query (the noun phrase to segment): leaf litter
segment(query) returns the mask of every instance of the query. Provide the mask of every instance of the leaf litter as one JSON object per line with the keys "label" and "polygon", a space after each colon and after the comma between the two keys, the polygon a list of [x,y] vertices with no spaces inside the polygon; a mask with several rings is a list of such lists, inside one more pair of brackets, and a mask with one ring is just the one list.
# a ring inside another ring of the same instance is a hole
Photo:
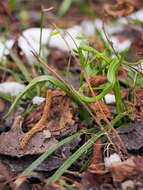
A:
{"label": "leaf litter", "polygon": [[[61,93],[61,97],[60,95],[58,98],[58,93],[60,94],[58,90],[54,92],[55,95],[54,100],[52,103],[52,108],[49,108],[49,112],[50,116],[46,115],[46,119],[48,119],[48,121],[43,121],[45,122],[41,124],[44,125],[44,132],[42,131],[43,126],[40,126],[41,129],[37,131],[35,135],[33,133],[33,137],[29,138],[29,145],[21,150],[20,150],[19,146],[21,145],[22,140],[25,135],[25,134],[22,129],[22,125],[24,125],[24,118],[21,116],[17,116],[15,119],[13,124],[11,128],[8,132],[3,132],[0,136],[0,153],[4,155],[7,155],[15,157],[21,157],[25,155],[29,155],[40,154],[44,152],[48,149],[57,144],[58,140],[57,141],[55,137],[61,136],[60,137],[60,138],[69,134],[71,134],[77,130],[77,128],[75,122],[73,118],[73,108],[72,108],[70,99],[66,97],[66,95]],[[36,113],[34,113],[34,117],[29,116],[29,117],[34,119],[26,126],[31,126],[32,130],[34,126],[34,123],[33,123]],[[49,131],[50,135],[51,136],[47,136],[46,130]],[[9,146],[9,144],[11,145],[13,146]],[[32,111],[31,114],[33,115]],[[38,123],[38,121],[35,122]],[[30,125],[32,124],[33,126]]]}
{"label": "leaf litter", "polygon": [[[19,149],[19,146],[22,140],[25,136],[40,120],[42,116],[45,104],[45,102],[41,103],[28,114],[24,117],[22,116],[24,109],[17,106],[14,113],[10,117],[5,120],[1,119],[0,124],[1,128],[0,143],[0,160],[4,160],[4,166],[0,165],[0,167],[3,172],[2,180],[12,178],[4,167],[9,166],[11,171],[17,175],[21,172],[33,161],[37,158],[37,155],[41,154],[57,144],[62,139],[75,133],[78,129],[84,127],[79,121],[76,107],[68,96],[62,91],[58,89],[53,91],[49,114],[46,119],[42,124],[42,129],[31,136],[27,145],[23,149]],[[96,189],[115,189],[118,185],[116,184],[120,183],[120,188],[124,190],[135,188],[135,185],[139,189],[143,186],[142,181],[142,156],[130,156],[135,150],[135,153],[141,155],[143,146],[142,137],[142,88],[136,88],[127,93],[125,88],[121,88],[121,95],[124,102],[127,96],[136,98],[133,102],[125,102],[129,107],[132,114],[126,114],[133,122],[130,124],[121,126],[116,129],[130,154],[121,159],[121,162],[112,164],[110,168],[107,169],[104,162],[103,147],[101,139],[96,141],[93,147],[93,152],[89,166],[82,175],[78,175],[78,180],[75,172],[70,171],[62,177],[60,182],[54,183],[50,185],[46,188],[41,180],[39,184],[31,185],[27,177],[25,177],[21,187],[18,189],[51,189],[49,188],[57,189],[61,188],[61,184],[64,180],[63,190],[67,182],[77,189],[87,189],[91,188]],[[140,27],[126,31],[130,24],[124,20],[126,23],[119,34],[112,33],[111,40],[116,51],[120,51],[130,47],[138,53],[140,50],[140,56],[142,52],[142,43],[137,43],[138,39],[142,39],[142,31]],[[43,171],[45,172],[50,171],[50,172],[61,166],[66,159],[71,155],[73,150],[80,146],[84,138],[83,137],[64,145],[40,165],[37,167],[36,172]],[[117,17],[121,17],[129,15],[133,18],[131,12],[140,8],[140,2],[136,1],[131,2],[124,0],[118,0],[115,5],[104,2],[104,9],[110,20]],[[111,104],[107,105],[107,101],[98,101],[104,113],[104,117],[97,104],[90,103],[90,108],[95,113],[97,121],[105,123],[105,117],[111,122],[113,115],[116,101],[112,93],[112,99]],[[51,48],[52,53],[49,58],[51,64],[58,70],[66,69],[68,56],[66,52],[54,47],[53,49]],[[103,76],[93,75],[89,80],[92,86],[97,87],[107,82],[107,78]],[[6,103],[2,100],[0,103],[0,113],[2,117],[7,112],[10,103]],[[128,69],[120,68],[119,75],[123,82],[128,78]],[[73,60],[68,71],[77,71],[77,73],[81,71],[79,66],[73,64],[75,60]],[[136,61],[139,57],[134,55],[131,51],[128,58],[132,61]],[[8,8],[5,6],[4,14],[9,15]],[[109,150],[110,158],[115,151]],[[98,41],[97,47],[104,49]],[[78,164],[74,164],[72,170],[74,170]],[[113,134],[113,142],[117,140]],[[0,184],[3,189],[3,180]],[[29,63],[32,57],[28,57]],[[6,74],[6,80],[8,79],[7,72]],[[97,4],[97,10],[99,10],[98,3]],[[34,74],[30,74],[33,79]],[[74,79],[73,82],[76,87],[75,80]],[[95,122],[90,121],[90,125]],[[31,174],[31,179],[34,175],[36,174]],[[71,176],[74,172],[75,177]],[[94,93],[98,93],[97,89]],[[82,163],[82,159],[78,162]],[[37,175],[36,179],[40,179]],[[85,82],[85,87],[88,86]],[[121,45],[122,42],[126,42],[125,43]],[[30,68],[32,66],[26,66]],[[18,109],[22,109],[19,112]],[[81,185],[79,182],[81,179]]]}

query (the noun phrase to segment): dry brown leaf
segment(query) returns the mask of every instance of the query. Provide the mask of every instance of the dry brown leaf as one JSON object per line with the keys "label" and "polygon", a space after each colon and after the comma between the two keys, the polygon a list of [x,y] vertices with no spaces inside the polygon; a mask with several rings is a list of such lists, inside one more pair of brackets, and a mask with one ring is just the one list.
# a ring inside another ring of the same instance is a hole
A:
{"label": "dry brown leaf", "polygon": [[[51,136],[59,136],[61,137],[66,135],[71,134],[77,130],[77,125],[73,115],[75,111],[71,103],[71,99],[65,95],[65,94],[62,90],[56,89],[58,90],[53,91],[52,103],[49,118],[48,116],[47,120],[44,125],[45,126],[44,130],[48,129],[48,130],[51,134]],[[23,126],[27,128],[28,130],[35,125],[40,118],[42,113],[43,107],[43,105],[40,105],[32,112],[28,115],[24,122]]]}
{"label": "dry brown leaf", "polygon": [[133,178],[137,173],[135,167],[136,169],[136,166],[135,161],[136,157],[131,157],[129,158],[123,162],[117,164],[113,164],[112,166],[112,170],[113,180],[116,182],[121,182],[125,180],[126,179]]}
{"label": "dry brown leaf", "polygon": [[127,79],[128,77],[128,71],[122,67],[119,68],[118,76],[122,78],[123,79]]}
{"label": "dry brown leaf", "polygon": [[4,100],[0,98],[0,113],[4,111],[5,107],[5,105]]}
{"label": "dry brown leaf", "polygon": [[112,174],[114,182],[122,182],[127,179],[139,179],[137,180],[142,181],[143,173],[143,167],[142,169],[143,161],[143,157],[140,156],[140,157],[131,156],[131,157],[124,161],[120,163],[112,165]]}
{"label": "dry brown leaf", "polygon": [[102,41],[101,42],[101,38],[100,40],[99,37],[94,34],[95,35],[89,36],[89,41],[91,46],[100,51],[102,51],[106,48],[105,47]]}
{"label": "dry brown leaf", "polygon": [[110,111],[106,104],[101,100],[98,101],[98,103],[94,103],[90,103],[90,105],[91,109],[95,112],[97,120],[99,121],[104,120],[105,117],[101,111],[98,105],[98,104],[99,103],[104,113],[108,119],[112,118]]}
{"label": "dry brown leaf", "polygon": [[[104,174],[97,174],[91,173],[87,171],[87,172],[84,173],[82,181],[79,188],[81,190],[85,190],[94,189],[96,186],[96,189],[101,189],[102,185],[107,184],[111,184],[112,182],[111,174],[109,172]],[[109,189],[111,188],[106,188]]]}
{"label": "dry brown leaf", "polygon": [[91,76],[89,80],[90,83],[92,87],[96,87],[100,85],[105,83],[107,81],[107,77],[106,76],[98,75],[93,75],[95,76]]}
{"label": "dry brown leaf", "polygon": [[43,132],[41,131],[36,134],[35,135],[31,140],[29,143],[29,145],[23,150],[19,150],[19,145],[21,141],[25,135],[25,133],[23,132],[21,127],[23,122],[23,117],[19,116],[15,119],[15,120],[10,131],[6,132],[3,132],[0,136],[0,154],[7,155],[14,157],[21,157],[27,155],[41,154],[43,153],[53,146],[57,144],[58,141],[54,138],[51,138],[47,140],[43,134]]}
{"label": "dry brown leaf", "polygon": [[131,13],[132,11],[133,13],[134,7],[131,2],[130,2],[126,0],[120,1],[118,0],[118,1],[115,5],[107,3],[104,4],[104,9],[108,15],[112,16],[113,17],[118,17],[125,16]]}

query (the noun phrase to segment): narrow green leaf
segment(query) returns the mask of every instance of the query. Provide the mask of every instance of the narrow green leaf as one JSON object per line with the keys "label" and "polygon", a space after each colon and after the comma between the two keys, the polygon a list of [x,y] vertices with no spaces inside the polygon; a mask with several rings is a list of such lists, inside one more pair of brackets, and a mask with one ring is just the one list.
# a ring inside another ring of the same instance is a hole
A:
{"label": "narrow green leaf", "polygon": [[15,4],[16,2],[16,0],[9,0],[9,7],[8,8],[10,12],[12,12]]}
{"label": "narrow green leaf", "polygon": [[53,36],[59,34],[60,32],[56,30],[55,30],[51,32],[51,36]]}
{"label": "narrow green leaf", "polygon": [[61,5],[60,6],[59,10],[58,11],[58,16],[62,17],[68,10],[70,7],[72,3],[72,0],[63,0]]}
{"label": "narrow green leaf", "polygon": [[41,82],[48,81],[49,81],[55,85],[60,88],[72,98],[77,102],[78,102],[78,98],[79,98],[84,101],[87,102],[95,102],[100,99],[104,97],[113,87],[114,86],[110,83],[108,83],[107,82],[106,87],[100,94],[95,97],[97,98],[89,97],[85,96],[74,89],[72,87],[71,89],[60,81],[54,77],[52,76],[46,75],[42,75],[44,76],[40,76],[34,79],[30,82],[28,86],[26,86],[24,90],[20,93],[18,95],[15,99],[8,112],[5,116],[4,118],[5,118],[12,113],[13,110],[16,105],[23,95],[27,93],[28,91],[29,90],[35,86],[37,84]]}
{"label": "narrow green leaf", "polygon": [[83,145],[73,154],[71,154],[73,155],[69,157],[59,169],[55,172],[51,178],[47,180],[47,184],[56,182],[62,175],[65,171],[66,170],[80,157],[86,152],[88,151],[88,150],[93,144],[102,134],[103,133],[99,132],[97,134],[92,137]]}
{"label": "narrow green leaf", "polygon": [[18,67],[25,78],[26,81],[30,82],[32,79],[30,76],[30,75],[26,68],[19,58],[16,56],[14,52],[11,51],[13,50],[9,50],[9,53],[12,58],[15,62]]}
{"label": "narrow green leaf", "polygon": [[66,143],[70,142],[71,141],[77,137],[84,133],[90,133],[94,131],[93,129],[88,129],[86,130],[82,130],[69,137],[68,137],[61,141],[56,145],[50,149],[46,152],[42,154],[39,158],[34,161],[29,167],[24,170],[22,174],[24,175],[28,175],[29,174],[34,170],[49,156],[55,151],[59,148]]}
{"label": "narrow green leaf", "polygon": [[103,59],[105,62],[110,63],[110,59],[102,53],[101,53],[97,50],[96,49],[86,45],[82,44],[81,43],[80,47],[82,50],[95,53],[98,57]]}

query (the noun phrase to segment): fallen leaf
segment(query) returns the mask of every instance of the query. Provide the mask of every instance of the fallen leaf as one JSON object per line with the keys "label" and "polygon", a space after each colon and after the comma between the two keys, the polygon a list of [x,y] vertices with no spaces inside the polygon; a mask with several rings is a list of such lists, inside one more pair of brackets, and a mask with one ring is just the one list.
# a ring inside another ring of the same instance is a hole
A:
{"label": "fallen leaf", "polygon": [[124,142],[127,149],[130,150],[138,150],[143,147],[143,123],[141,122],[137,122],[133,123],[128,126],[122,126],[117,129],[119,134],[121,138]]}
{"label": "fallen leaf", "polygon": [[22,130],[23,117],[22,116],[18,116],[17,119],[16,117],[10,131],[6,132],[3,132],[0,136],[0,154],[7,155],[14,157],[21,157],[27,155],[39,154],[43,153],[53,146],[57,144],[58,141],[54,138],[51,138],[47,140],[45,138],[42,131],[36,133],[30,141],[28,146],[23,150],[21,150],[19,149],[19,145],[25,134]]}
{"label": "fallen leaf", "polygon": [[95,75],[94,77],[94,75],[90,77],[89,81],[92,87],[95,87],[105,83],[106,81],[107,83],[107,77],[105,76],[99,75]]}
{"label": "fallen leaf", "polygon": [[113,178],[114,182],[121,182],[125,180],[126,179],[130,179],[134,177],[137,173],[135,167],[136,169],[136,166],[135,161],[136,157],[132,157],[134,156],[131,157],[126,160],[122,162],[117,164],[113,164],[111,168]]}
{"label": "fallen leaf", "polygon": [[[45,126],[44,128],[45,132],[48,128],[48,133],[53,137],[61,137],[73,134],[77,130],[77,126],[76,121],[75,112],[74,108],[71,103],[71,99],[68,97],[66,95],[62,90],[56,89],[57,90],[53,91],[52,103],[50,111],[49,116],[47,119],[47,120],[44,125]],[[23,125],[24,131],[27,131],[33,127],[38,121],[41,117],[44,104],[41,104],[26,117],[24,122]]]}
{"label": "fallen leaf", "polygon": [[[112,118],[110,111],[106,104],[101,100],[99,100],[98,103],[90,103],[90,105],[91,109],[95,112],[97,120],[100,121],[105,119],[105,115],[107,118]],[[104,114],[102,113],[103,110]],[[99,105],[98,104],[100,104],[100,108]],[[101,110],[102,108],[102,111]]]}
{"label": "fallen leaf", "polygon": [[105,3],[104,5],[104,9],[108,15],[115,17],[118,17],[125,16],[131,13],[132,11],[133,13],[134,7],[131,2],[130,2],[126,0],[122,0],[124,1],[117,0],[119,1],[114,4]]}
{"label": "fallen leaf", "polygon": [[103,185],[112,183],[112,178],[110,173],[108,172],[104,174],[97,174],[91,173],[87,171],[87,172],[84,173],[81,184],[80,183],[80,188],[78,189],[83,190],[90,190],[88,189],[96,187],[97,189],[101,189],[99,188]]}
{"label": "fallen leaf", "polygon": [[3,101],[4,105],[4,109],[0,112],[0,133],[9,131],[11,128],[13,122],[16,117],[20,115],[24,112],[24,110],[21,106],[17,105],[13,113],[5,119],[3,119],[3,117],[7,112],[11,104],[7,101]]}

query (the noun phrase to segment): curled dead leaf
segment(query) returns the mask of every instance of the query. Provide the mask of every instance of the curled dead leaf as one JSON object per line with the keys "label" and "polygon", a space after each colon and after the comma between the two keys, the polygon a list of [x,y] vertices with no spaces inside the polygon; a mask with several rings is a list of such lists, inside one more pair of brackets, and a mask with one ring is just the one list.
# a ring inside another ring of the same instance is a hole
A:
{"label": "curled dead leaf", "polygon": [[118,17],[125,16],[131,13],[132,11],[133,13],[134,7],[131,2],[130,2],[126,0],[120,1],[118,0],[118,1],[115,5],[106,3],[104,5],[104,9],[108,15],[112,16],[113,17]]}
{"label": "curled dead leaf", "polygon": [[94,75],[90,77],[89,81],[92,87],[95,87],[105,83],[107,81],[107,77],[106,76],[98,75]]}
{"label": "curled dead leaf", "polygon": [[117,129],[119,134],[121,138],[125,144],[125,145],[128,150],[132,150],[136,151],[143,147],[143,123],[141,122],[137,122],[137,121],[133,123],[128,126],[122,126]]}

